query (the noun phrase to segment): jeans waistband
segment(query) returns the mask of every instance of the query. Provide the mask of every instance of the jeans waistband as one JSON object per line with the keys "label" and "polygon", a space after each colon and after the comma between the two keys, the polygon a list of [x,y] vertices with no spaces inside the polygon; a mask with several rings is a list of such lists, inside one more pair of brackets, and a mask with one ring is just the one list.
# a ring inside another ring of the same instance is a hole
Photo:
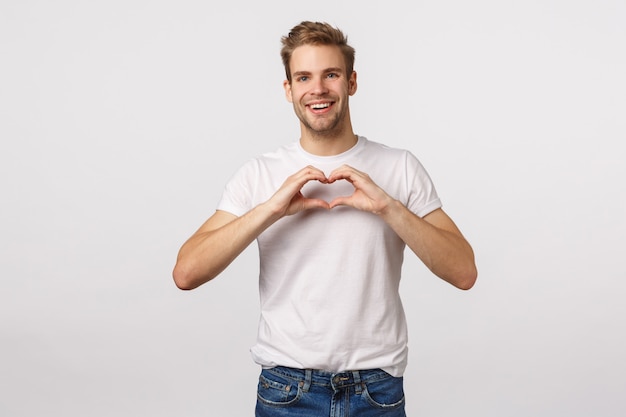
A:
{"label": "jeans waistband", "polygon": [[360,394],[363,384],[390,377],[388,373],[380,369],[359,370],[338,372],[334,372],[322,370],[290,368],[288,367],[279,366],[267,369],[267,371],[292,380],[299,385],[304,392],[308,391],[311,385],[318,385],[331,387],[335,391],[343,388],[354,387],[357,394]]}

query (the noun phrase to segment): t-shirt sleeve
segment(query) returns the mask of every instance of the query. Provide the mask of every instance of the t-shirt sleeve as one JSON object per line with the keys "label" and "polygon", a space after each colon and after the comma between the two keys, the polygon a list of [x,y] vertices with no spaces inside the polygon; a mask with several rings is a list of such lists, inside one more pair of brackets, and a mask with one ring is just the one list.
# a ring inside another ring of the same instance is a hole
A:
{"label": "t-shirt sleeve", "polygon": [[442,203],[438,195],[435,187],[428,173],[419,160],[411,153],[407,151],[406,160],[406,171],[407,175],[406,182],[408,189],[408,195],[407,208],[420,217],[423,217],[435,210],[442,207]]}
{"label": "t-shirt sleeve", "polygon": [[250,160],[239,168],[231,177],[225,186],[220,199],[218,202],[216,209],[228,212],[240,217],[252,209],[252,193],[256,186],[253,180],[259,176],[255,175],[256,165],[254,160]]}

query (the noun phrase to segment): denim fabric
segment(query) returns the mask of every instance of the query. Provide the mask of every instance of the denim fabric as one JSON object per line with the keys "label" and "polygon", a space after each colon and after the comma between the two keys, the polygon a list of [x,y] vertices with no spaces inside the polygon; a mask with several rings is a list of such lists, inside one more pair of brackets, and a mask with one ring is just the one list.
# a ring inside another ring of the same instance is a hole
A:
{"label": "denim fabric", "polygon": [[335,373],[316,370],[305,370],[282,367],[276,367],[269,369],[263,369],[259,378],[255,417],[371,417],[406,417],[403,387],[403,378],[396,378],[379,369]]}

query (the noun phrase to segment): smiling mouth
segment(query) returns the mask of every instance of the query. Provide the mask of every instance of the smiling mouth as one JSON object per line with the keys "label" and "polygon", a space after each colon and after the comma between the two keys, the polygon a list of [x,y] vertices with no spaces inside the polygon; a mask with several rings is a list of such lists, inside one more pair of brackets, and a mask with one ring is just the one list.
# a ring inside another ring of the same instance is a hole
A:
{"label": "smiling mouth", "polygon": [[322,110],[327,109],[332,106],[333,103],[329,102],[325,102],[327,103],[316,103],[308,105],[309,108],[311,108],[311,110]]}

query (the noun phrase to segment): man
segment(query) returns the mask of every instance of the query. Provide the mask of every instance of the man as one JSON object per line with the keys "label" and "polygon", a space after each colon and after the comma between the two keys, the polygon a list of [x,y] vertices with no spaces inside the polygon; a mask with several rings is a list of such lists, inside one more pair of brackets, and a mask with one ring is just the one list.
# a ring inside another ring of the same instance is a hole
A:
{"label": "man", "polygon": [[477,277],[473,251],[453,222],[441,208],[441,202],[426,171],[410,152],[376,143],[353,133],[348,99],[357,91],[357,73],[353,70],[354,51],[341,31],[325,23],[302,22],[283,37],[281,53],[286,72],[285,93],[300,121],[301,133],[299,140],[245,163],[228,183],[216,211],[181,248],[173,274],[178,288],[193,289],[215,278],[256,238],[260,257],[260,319],[257,342],[251,350],[253,360],[262,367],[258,388],[256,416],[405,416],[402,375],[407,364],[407,326],[399,294],[399,286],[404,249],[407,245],[434,274],[460,289],[471,289]]}

